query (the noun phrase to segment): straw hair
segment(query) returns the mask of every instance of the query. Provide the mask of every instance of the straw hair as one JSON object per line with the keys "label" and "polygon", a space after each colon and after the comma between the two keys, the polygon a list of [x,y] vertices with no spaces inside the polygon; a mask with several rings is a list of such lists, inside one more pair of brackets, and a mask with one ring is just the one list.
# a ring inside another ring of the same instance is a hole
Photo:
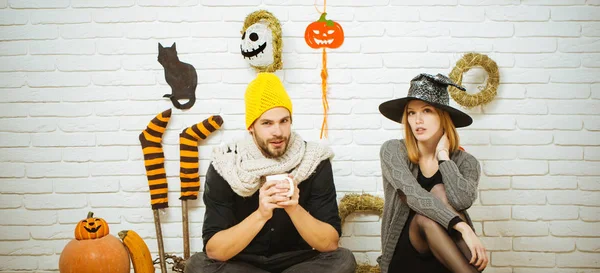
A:
{"label": "straw hair", "polygon": [[[449,152],[450,154],[458,150],[460,145],[459,140],[459,136],[453,122],[452,121],[449,114],[445,111],[434,107],[434,108],[440,119],[440,125],[446,134],[448,138],[449,142]],[[418,164],[420,157],[416,138],[413,133],[408,120],[408,104],[407,104],[402,118],[402,122],[404,125],[404,137],[408,155],[410,161],[414,164]]]}
{"label": "straw hair", "polygon": [[247,28],[261,20],[267,20],[269,29],[272,30],[273,35],[273,39],[272,43],[273,47],[274,60],[273,63],[267,66],[251,66],[258,72],[275,72],[275,71],[283,68],[282,59],[282,32],[279,20],[271,13],[265,10],[258,10],[248,15],[245,20],[241,33],[244,33],[247,29]]}
{"label": "straw hair", "polygon": [[470,94],[450,85],[448,90],[453,99],[462,106],[469,108],[476,106],[485,104],[491,101],[496,96],[499,83],[499,72],[497,64],[490,58],[486,55],[475,53],[467,53],[458,61],[448,77],[457,84],[462,85],[463,74],[472,68],[478,66],[483,68],[488,73],[487,85],[482,91],[475,94]]}

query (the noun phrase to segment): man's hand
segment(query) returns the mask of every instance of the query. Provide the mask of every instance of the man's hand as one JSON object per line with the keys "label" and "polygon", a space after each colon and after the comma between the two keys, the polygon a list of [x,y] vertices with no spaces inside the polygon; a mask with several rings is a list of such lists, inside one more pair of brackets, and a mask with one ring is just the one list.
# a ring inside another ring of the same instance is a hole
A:
{"label": "man's hand", "polygon": [[316,219],[299,204],[299,194],[300,192],[298,186],[294,182],[294,192],[291,197],[287,197],[286,195],[289,189],[289,183],[287,181],[283,181],[277,186],[284,190],[284,192],[280,194],[288,200],[279,202],[276,204],[281,206],[286,212],[302,238],[313,248],[320,252],[328,252],[336,250],[338,248],[339,240],[338,232],[329,224]]}
{"label": "man's hand", "polygon": [[[296,183],[294,183],[294,191],[292,196],[287,198],[286,195],[289,190],[289,183],[286,181],[281,181],[281,182],[277,184],[277,188],[281,189],[285,192],[279,194],[282,196],[286,197],[286,198],[286,200],[277,203],[280,207],[284,208],[288,215],[295,211],[295,210],[298,206],[299,194],[299,189]],[[292,174],[288,176],[293,179]]]}
{"label": "man's hand", "polygon": [[[261,216],[266,220],[272,219],[273,211],[276,208],[283,208],[277,203],[289,200],[289,198],[285,196],[287,189],[282,189],[277,187],[278,181],[267,181],[261,188],[259,192],[259,206],[258,210]],[[283,195],[280,194],[283,193]]]}

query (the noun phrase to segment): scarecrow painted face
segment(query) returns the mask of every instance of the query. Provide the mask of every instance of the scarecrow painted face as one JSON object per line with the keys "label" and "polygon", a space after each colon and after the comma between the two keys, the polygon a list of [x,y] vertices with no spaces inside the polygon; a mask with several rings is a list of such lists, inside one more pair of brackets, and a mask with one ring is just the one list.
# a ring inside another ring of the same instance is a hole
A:
{"label": "scarecrow painted face", "polygon": [[242,39],[240,45],[242,57],[249,62],[251,66],[268,66],[274,62],[273,47],[272,40],[273,42],[273,34],[268,22],[264,20],[260,20],[260,21],[248,27],[245,32],[242,33]]}

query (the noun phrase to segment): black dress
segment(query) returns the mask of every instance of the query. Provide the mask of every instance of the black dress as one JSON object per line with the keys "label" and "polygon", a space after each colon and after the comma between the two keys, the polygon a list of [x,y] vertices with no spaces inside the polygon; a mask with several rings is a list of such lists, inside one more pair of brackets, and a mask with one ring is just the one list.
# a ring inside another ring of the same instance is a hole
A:
{"label": "black dress", "polygon": [[[393,256],[388,269],[388,272],[393,273],[405,272],[410,273],[452,273],[442,264],[430,253],[426,254],[422,254],[418,252],[411,243],[409,237],[409,228],[415,214],[415,211],[411,209],[403,229],[397,243]],[[419,168],[417,181],[425,190],[429,191],[437,184],[443,183],[441,174],[439,170],[430,178],[424,177]]]}

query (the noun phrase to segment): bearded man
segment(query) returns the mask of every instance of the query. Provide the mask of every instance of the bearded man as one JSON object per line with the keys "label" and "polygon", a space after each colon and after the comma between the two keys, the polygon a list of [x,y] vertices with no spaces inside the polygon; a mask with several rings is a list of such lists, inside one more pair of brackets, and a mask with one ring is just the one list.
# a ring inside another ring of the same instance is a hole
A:
{"label": "bearded man", "polygon": [[[356,261],[351,251],[338,247],[341,231],[331,161],[333,154],[330,148],[311,142],[306,142],[292,130],[292,103],[279,78],[274,73],[260,73],[248,86],[245,95],[245,117],[246,127],[251,137],[216,149],[206,176],[203,198],[206,208],[203,226],[203,252],[194,254],[186,263],[185,273],[241,272],[249,273],[260,272],[304,272],[350,273],[355,271]],[[283,174],[285,179],[267,180],[267,176]],[[293,182],[288,184],[287,177]]]}

